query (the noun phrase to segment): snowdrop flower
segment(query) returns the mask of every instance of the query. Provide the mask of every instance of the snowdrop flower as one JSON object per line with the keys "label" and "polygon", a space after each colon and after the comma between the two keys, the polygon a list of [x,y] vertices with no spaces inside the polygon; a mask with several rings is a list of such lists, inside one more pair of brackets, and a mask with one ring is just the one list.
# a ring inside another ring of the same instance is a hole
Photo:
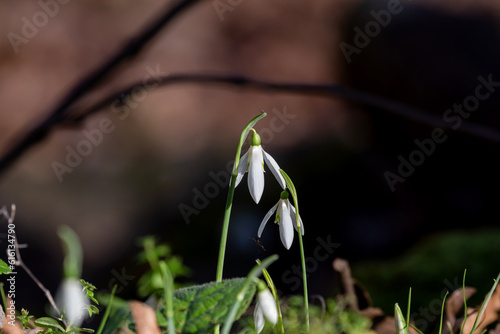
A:
{"label": "snowdrop flower", "polygon": [[65,314],[65,318],[75,327],[79,327],[87,313],[86,306],[90,303],[81,283],[76,278],[65,278],[62,283],[57,294],[57,304],[60,310]]}
{"label": "snowdrop flower", "polygon": [[257,302],[254,311],[254,318],[255,328],[258,334],[261,332],[264,326],[266,319],[274,325],[276,325],[278,318],[278,313],[277,309],[276,302],[271,292],[266,288],[262,290],[257,292]]}
{"label": "snowdrop flower", "polygon": [[251,196],[257,204],[260,200],[264,189],[264,161],[283,189],[285,189],[286,185],[285,181],[280,172],[279,173],[280,168],[274,159],[267,153],[263,149],[261,145],[261,137],[252,129],[254,132],[251,138],[251,145],[248,151],[241,157],[238,168],[238,173],[235,185],[235,188],[240,183],[246,171],[248,170],[248,185]]}
{"label": "snowdrop flower", "polygon": [[[290,248],[294,238],[293,227],[298,231],[297,226],[296,216],[296,212],[294,206],[290,204],[288,197],[289,197],[288,191],[284,190],[281,194],[280,199],[277,204],[270,209],[265,216],[259,227],[257,235],[260,238],[263,231],[269,219],[273,214],[276,210],[276,217],[274,221],[275,223],[279,224],[280,238],[282,242],[286,249]],[[304,227],[301,219],[299,215],[300,224],[301,228],[301,234],[304,235]]]}

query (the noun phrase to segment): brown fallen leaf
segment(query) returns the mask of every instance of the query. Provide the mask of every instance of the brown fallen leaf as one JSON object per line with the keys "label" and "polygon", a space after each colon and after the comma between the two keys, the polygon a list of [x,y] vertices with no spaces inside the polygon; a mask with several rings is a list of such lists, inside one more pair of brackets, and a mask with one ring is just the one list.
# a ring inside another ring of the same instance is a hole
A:
{"label": "brown fallen leaf", "polygon": [[[372,306],[372,301],[370,295],[367,290],[352,277],[350,267],[348,261],[337,257],[332,263],[334,270],[340,275],[341,286],[343,294],[338,298],[346,303],[349,308],[356,310],[359,314],[369,318],[372,322],[372,329],[378,334],[393,334],[396,332],[395,319],[389,316],[385,316],[383,312],[380,308],[376,308]],[[411,334],[417,334],[419,333],[410,327],[408,332]]]}
{"label": "brown fallen leaf", "polygon": [[[473,295],[474,295],[477,289],[470,287],[465,287],[464,289],[460,288],[452,292],[448,298],[445,304],[445,321],[443,326],[443,330],[445,334],[447,333],[450,334],[449,328],[448,324],[450,324],[454,333],[458,332],[460,331],[460,327],[463,321],[463,317],[460,317],[462,310],[464,306],[464,296],[466,301]],[[459,320],[456,319],[459,317]]]}
{"label": "brown fallen leaf", "polygon": [[[0,328],[2,332],[2,333],[9,334],[23,334],[23,331],[21,327],[18,323],[16,320],[15,325],[8,324],[10,319],[7,319],[6,315],[3,309],[4,308],[0,306]],[[10,302],[10,298],[7,298],[7,303],[9,304]]]}
{"label": "brown fallen leaf", "polygon": [[[474,333],[481,333],[488,325],[492,323],[498,319],[498,313],[500,310],[500,287],[497,286],[490,299],[488,304],[485,309],[484,313],[481,319],[478,320],[479,325]],[[472,329],[475,319],[479,311],[479,307],[475,309],[476,313],[466,319],[464,327],[464,333],[470,333]]]}
{"label": "brown fallen leaf", "polygon": [[155,312],[151,307],[141,302],[137,301],[132,301],[128,303],[132,313],[132,315],[135,321],[137,334],[162,334],[158,326],[156,317]]}
{"label": "brown fallen leaf", "polygon": [[14,326],[11,325],[6,322],[1,329],[2,333],[9,334],[24,334],[24,333],[17,321],[16,321]]}
{"label": "brown fallen leaf", "polygon": [[[461,289],[457,289],[452,294],[446,303],[446,322],[452,326],[453,333],[459,333],[463,323],[463,316],[457,319],[457,315],[463,308],[464,291]],[[489,302],[485,309],[482,318],[477,321],[478,325],[474,333],[475,334],[481,333],[488,325],[498,320],[498,313],[500,310],[500,286],[497,286],[491,297]],[[467,307],[467,318],[463,327],[463,333],[471,333],[476,318],[479,314],[479,307]],[[468,300],[477,290],[473,288],[467,287],[465,289],[465,299]],[[445,333],[449,333],[448,326],[444,326]]]}

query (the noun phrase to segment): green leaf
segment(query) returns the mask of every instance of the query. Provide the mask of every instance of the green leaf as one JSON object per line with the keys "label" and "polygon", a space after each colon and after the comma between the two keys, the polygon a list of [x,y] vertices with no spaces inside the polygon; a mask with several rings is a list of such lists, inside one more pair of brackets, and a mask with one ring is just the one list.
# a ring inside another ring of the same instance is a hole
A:
{"label": "green leaf", "polygon": [[0,260],[0,274],[7,274],[11,272],[11,270],[7,263],[3,262],[5,261]]}
{"label": "green leaf", "polygon": [[61,331],[65,333],[65,329],[54,319],[49,317],[42,317],[35,320],[35,325],[39,327],[46,328],[56,329]]}
{"label": "green leaf", "polygon": [[[208,332],[218,324],[222,323],[231,307],[234,303],[245,282],[246,278],[237,278],[218,282],[214,282],[187,288],[179,289],[174,292],[174,309],[176,329],[180,333],[204,333]],[[237,319],[247,309],[255,293],[256,286],[253,282],[245,294],[237,313]],[[165,314],[165,308],[162,306],[159,312]]]}
{"label": "green leaf", "polygon": [[163,299],[166,306],[166,312],[165,314],[167,319],[168,327],[168,334],[176,334],[175,327],[174,315],[173,306],[173,296],[174,284],[172,275],[166,263],[162,261],[159,265],[161,270],[164,281],[164,294]]}

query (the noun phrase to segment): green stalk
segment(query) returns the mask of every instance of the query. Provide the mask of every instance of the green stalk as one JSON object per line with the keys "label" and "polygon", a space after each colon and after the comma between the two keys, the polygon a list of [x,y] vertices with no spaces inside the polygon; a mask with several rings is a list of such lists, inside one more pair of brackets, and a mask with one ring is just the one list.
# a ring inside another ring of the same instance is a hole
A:
{"label": "green stalk", "polygon": [[409,290],[408,299],[407,311],[406,324],[406,333],[410,332],[409,331],[410,323],[410,315],[411,301],[411,297],[412,289],[410,286]]}
{"label": "green stalk", "polygon": [[300,249],[302,272],[303,280],[304,302],[306,333],[310,332],[309,331],[309,310],[308,299],[307,276],[305,262],[305,255],[302,237],[302,227],[300,221],[298,201],[296,189],[290,177],[286,173],[282,168],[280,171],[286,183],[288,188],[291,192],[295,207],[296,215],[297,228],[298,232]]}
{"label": "green stalk", "polygon": [[[309,331],[309,314],[308,297],[307,276],[305,262],[304,250],[301,231],[301,226],[298,222],[298,229],[299,241],[301,256],[301,260],[303,279],[303,287],[305,308],[306,324],[306,333],[310,332]],[[298,208],[296,208],[297,220],[298,221],[299,221],[298,214]]]}
{"label": "green stalk", "polygon": [[242,147],[249,133],[255,124],[261,119],[268,115],[264,112],[259,115],[253,118],[246,126],[241,134],[240,139],[235,158],[230,182],[230,186],[226,203],[225,212],[223,222],[218,260],[216,276],[216,281],[218,282],[222,281],[223,273],[224,260],[227,241],[229,222],[234,194],[235,184],[238,172],[239,163],[241,152]]}
{"label": "green stalk", "polygon": [[173,305],[174,299],[173,295],[174,287],[173,277],[167,265],[164,261],[160,261],[159,266],[163,277],[164,283],[164,293],[165,313],[168,324],[168,334],[174,334],[176,333],[175,329]]}
{"label": "green stalk", "polygon": [[237,297],[224,322],[224,325],[222,329],[222,334],[228,334],[235,319],[238,310],[243,300],[245,293],[249,289],[250,285],[254,280],[254,278],[258,277],[262,271],[262,269],[267,267],[278,259],[278,255],[273,255],[261,261],[263,262],[256,266],[249,272],[242,288]]}
{"label": "green stalk", "polygon": [[101,334],[101,333],[103,330],[109,316],[113,301],[114,296],[117,288],[117,285],[115,284],[112,289],[109,301],[105,311],[105,313],[101,321],[100,325],[96,334]]}
{"label": "green stalk", "polygon": [[[278,328],[280,334],[284,334],[285,333],[284,329],[282,316],[280,304],[276,287],[267,269],[263,268],[262,267],[263,276],[264,276],[268,286],[270,288],[276,303],[276,305],[278,312],[278,322],[276,325]],[[261,265],[261,264],[260,260],[256,260],[257,264]]]}
{"label": "green stalk", "polygon": [[[216,276],[216,281],[218,282],[222,281],[225,254],[229,224],[235,187],[235,183],[237,178],[240,156],[242,147],[249,133],[257,122],[268,115],[264,111],[261,114],[253,118],[246,126],[242,132],[237,149],[230,181],[230,186],[226,202],[225,210],[222,229],[218,260]],[[214,332],[215,334],[219,334],[220,330],[220,326],[216,326]]]}
{"label": "green stalk", "polygon": [[444,311],[445,304],[446,298],[449,292],[447,291],[443,299],[442,303],[441,312],[440,323],[439,330],[439,334],[442,334],[443,321]]}
{"label": "green stalk", "polygon": [[464,316],[459,334],[462,334],[467,318],[467,302],[465,292],[465,286],[466,272],[466,268],[464,271],[462,289],[463,293],[464,307]]}

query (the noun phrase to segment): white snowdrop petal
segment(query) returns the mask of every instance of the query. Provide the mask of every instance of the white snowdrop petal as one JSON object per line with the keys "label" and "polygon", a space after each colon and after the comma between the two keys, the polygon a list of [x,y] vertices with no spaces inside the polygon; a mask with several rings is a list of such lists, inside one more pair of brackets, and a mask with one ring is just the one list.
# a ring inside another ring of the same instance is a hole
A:
{"label": "white snowdrop petal", "polygon": [[[290,205],[291,209],[291,216],[294,228],[298,232],[296,217],[296,211],[293,205]],[[304,226],[301,218],[299,214],[299,218],[301,229],[301,234],[304,235]]]}
{"label": "white snowdrop petal", "polygon": [[257,235],[259,239],[261,237],[264,227],[265,229],[266,224],[269,219],[274,213],[275,212],[277,207],[278,207],[278,204],[276,204],[267,212],[259,227]]}
{"label": "white snowdrop petal", "polygon": [[267,288],[265,290],[258,292],[258,296],[260,308],[263,314],[268,321],[274,325],[278,322],[278,313],[277,309],[276,302],[271,292]]}
{"label": "white snowdrop petal", "polygon": [[250,193],[255,202],[258,204],[261,198],[264,188],[264,176],[263,159],[262,150],[261,146],[253,146],[249,149],[251,149],[250,159],[250,163],[248,171],[248,184]]}
{"label": "white snowdrop petal", "polygon": [[241,181],[243,177],[247,170],[248,166],[248,161],[250,149],[240,158],[239,162],[237,178],[235,183],[235,187],[239,186],[238,185]]}
{"label": "white snowdrop petal", "polygon": [[258,300],[254,310],[254,319],[255,329],[257,333],[260,333],[264,327],[265,322],[264,317],[264,315],[260,306]]}
{"label": "white snowdrop petal", "polygon": [[76,327],[80,326],[86,314],[88,314],[85,308],[89,303],[87,295],[83,290],[83,286],[75,278],[72,278],[63,280],[57,294],[57,303],[59,308],[65,314],[67,319]]}
{"label": "white snowdrop petal", "polygon": [[286,187],[286,183],[283,177],[280,172],[280,168],[276,161],[275,161],[273,157],[263,150],[263,156],[266,163],[272,173],[282,188],[285,189]]}
{"label": "white snowdrop petal", "polygon": [[279,228],[280,234],[280,238],[282,242],[286,249],[290,249],[293,242],[294,234],[293,224],[291,218],[289,209],[286,204],[286,201],[281,201],[281,209],[283,214],[280,218],[280,223]]}

